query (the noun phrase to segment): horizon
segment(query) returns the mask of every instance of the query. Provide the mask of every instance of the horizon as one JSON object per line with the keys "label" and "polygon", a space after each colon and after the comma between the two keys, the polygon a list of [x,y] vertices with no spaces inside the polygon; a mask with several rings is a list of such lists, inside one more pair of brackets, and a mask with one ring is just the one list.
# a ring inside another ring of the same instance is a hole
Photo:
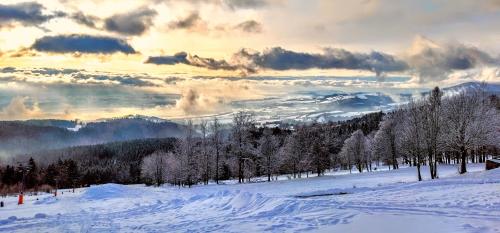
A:
{"label": "horizon", "polygon": [[[497,83],[500,79],[500,53],[499,38],[500,6],[496,0],[483,0],[473,3],[466,1],[456,1],[452,4],[427,0],[416,3],[412,1],[358,0],[350,2],[317,0],[304,2],[300,1],[265,0],[249,1],[233,0],[159,1],[146,0],[121,2],[118,8],[115,2],[107,0],[77,1],[24,1],[6,0],[0,6],[0,120],[55,119],[73,119],[92,120],[138,114],[170,119],[196,118],[237,112],[243,110],[265,110],[271,120],[292,118],[309,119],[309,115],[326,113],[326,118],[335,119],[335,114],[327,113],[333,110],[342,111],[336,115],[373,111],[376,106],[359,109],[338,109],[332,105],[325,107],[296,103],[288,107],[278,104],[294,98],[314,98],[319,94],[380,92],[390,97],[393,103],[399,102],[397,95],[418,92],[435,86],[448,87],[467,82],[483,81]],[[286,113],[272,117],[267,113],[277,109]],[[289,112],[300,112],[296,117]]]}

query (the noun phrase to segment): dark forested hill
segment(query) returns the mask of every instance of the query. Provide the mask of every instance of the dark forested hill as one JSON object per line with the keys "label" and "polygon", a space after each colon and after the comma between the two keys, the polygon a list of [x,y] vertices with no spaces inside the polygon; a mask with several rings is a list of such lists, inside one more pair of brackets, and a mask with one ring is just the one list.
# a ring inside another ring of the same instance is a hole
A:
{"label": "dark forested hill", "polygon": [[77,125],[75,121],[52,120],[7,121],[0,121],[0,155],[9,156],[43,150],[54,149],[72,146],[97,144],[111,142],[132,140],[136,139],[153,138],[179,137],[183,135],[184,130],[184,126],[165,120],[154,120],[137,117],[127,117],[96,122],[91,122],[84,125]]}

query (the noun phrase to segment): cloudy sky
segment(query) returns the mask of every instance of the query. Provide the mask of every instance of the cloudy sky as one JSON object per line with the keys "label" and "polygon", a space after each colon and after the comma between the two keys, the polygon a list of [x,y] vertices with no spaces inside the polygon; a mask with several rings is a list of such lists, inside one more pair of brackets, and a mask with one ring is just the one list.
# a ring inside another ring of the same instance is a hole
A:
{"label": "cloudy sky", "polygon": [[500,1],[496,0],[423,0],[419,1],[407,0],[307,0],[124,0],[119,2],[110,0],[43,0],[30,2],[3,0],[0,4],[0,119],[7,120],[38,118],[56,118],[89,120],[133,114],[141,114],[169,118],[179,118],[229,113],[238,109],[248,109],[271,100],[281,101],[308,93],[366,92],[407,93],[417,92],[436,85],[447,86],[470,81],[498,82],[500,78]]}

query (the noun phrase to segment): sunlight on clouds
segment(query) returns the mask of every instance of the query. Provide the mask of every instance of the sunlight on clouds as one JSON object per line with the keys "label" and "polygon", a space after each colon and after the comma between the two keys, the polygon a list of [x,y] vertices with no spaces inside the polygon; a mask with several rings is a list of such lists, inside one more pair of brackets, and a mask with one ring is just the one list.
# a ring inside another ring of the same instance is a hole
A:
{"label": "sunlight on clouds", "polygon": [[[1,119],[52,118],[72,119],[76,117],[89,120],[138,113],[170,118],[178,118],[230,112],[236,109],[235,103],[288,97],[303,93],[324,93],[358,91],[386,92],[397,99],[397,92],[416,92],[436,85],[447,86],[470,81],[500,82],[500,49],[499,44],[500,8],[497,0],[457,0],[452,3],[423,1],[357,0],[352,1],[330,0],[223,1],[215,0],[192,1],[126,0],[117,2],[113,0],[38,0],[33,15],[20,17],[9,14],[0,15],[0,63]],[[188,62],[146,64],[150,57],[169,58],[180,51],[191,57]],[[6,0],[0,3],[5,12],[27,9],[17,5],[22,1]],[[51,47],[33,45],[43,39],[50,42]],[[242,56],[242,50],[251,52]]]}

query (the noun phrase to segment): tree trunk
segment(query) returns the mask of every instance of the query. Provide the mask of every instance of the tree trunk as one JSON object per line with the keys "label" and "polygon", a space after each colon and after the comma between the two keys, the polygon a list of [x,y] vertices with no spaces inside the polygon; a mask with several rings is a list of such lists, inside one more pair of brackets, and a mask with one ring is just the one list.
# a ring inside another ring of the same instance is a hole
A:
{"label": "tree trunk", "polygon": [[420,168],[420,163],[417,163],[416,167],[417,166],[418,181],[422,181],[421,173]]}
{"label": "tree trunk", "polygon": [[268,155],[267,160],[267,168],[268,182],[272,181],[271,180],[271,166],[270,162],[271,164],[270,159],[271,159]]}
{"label": "tree trunk", "polygon": [[238,171],[239,183],[243,183],[244,181],[243,173],[242,168],[242,159],[240,158],[238,162]]}
{"label": "tree trunk", "polygon": [[467,150],[466,152],[465,147],[462,146],[460,151],[461,163],[460,170],[460,174],[463,174],[467,172],[466,168],[467,158]]}
{"label": "tree trunk", "polygon": [[216,174],[215,176],[216,184],[219,184],[219,151],[217,147],[216,150],[216,163],[215,168]]}

